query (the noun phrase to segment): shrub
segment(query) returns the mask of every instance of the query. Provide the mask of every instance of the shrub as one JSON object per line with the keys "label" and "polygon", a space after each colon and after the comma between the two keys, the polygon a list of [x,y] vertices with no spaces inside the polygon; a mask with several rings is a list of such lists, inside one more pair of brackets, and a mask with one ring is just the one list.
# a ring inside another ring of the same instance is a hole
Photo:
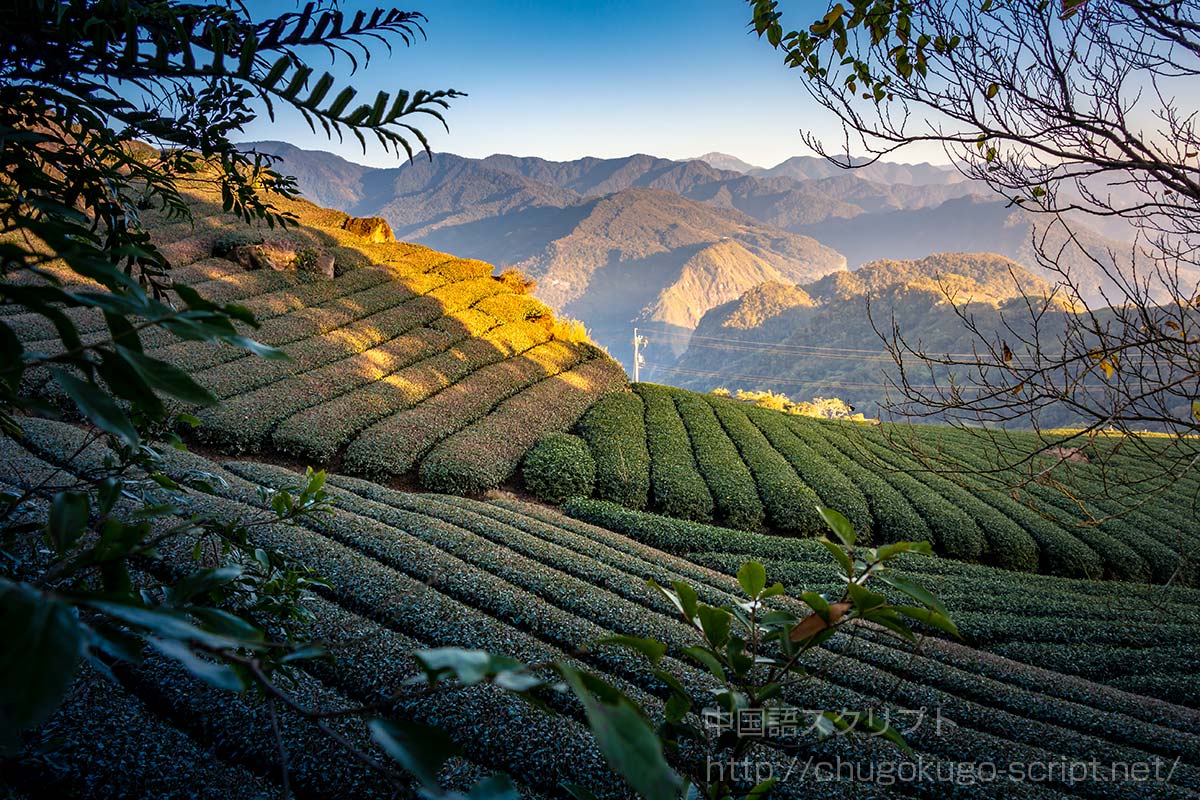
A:
{"label": "shrub", "polygon": [[252,230],[233,230],[218,235],[212,242],[211,251],[212,255],[221,258],[227,258],[239,247],[264,243],[264,238],[259,232]]}
{"label": "shrub", "polygon": [[591,337],[584,324],[579,320],[557,316],[552,318],[542,318],[550,320],[550,333],[552,338],[569,343],[594,346]]}
{"label": "shrub", "polygon": [[793,433],[810,447],[819,457],[836,466],[859,488],[867,502],[874,522],[873,541],[878,544],[899,541],[934,541],[931,532],[920,515],[898,490],[885,480],[832,445],[827,438],[829,425],[801,420],[789,420]]}
{"label": "shrub", "polygon": [[531,295],[535,290],[537,285],[536,281],[519,270],[514,268],[509,268],[502,271],[495,279],[503,285],[510,291],[516,294],[523,295]]}
{"label": "shrub", "polygon": [[691,559],[694,554],[712,551],[750,555],[760,559],[773,558],[784,559],[801,557],[805,552],[814,558],[821,558],[826,551],[815,541],[799,540],[735,530],[702,523],[631,510],[607,501],[577,497],[569,500],[562,506],[562,512],[575,519],[619,533],[645,545],[674,554],[684,555]]}
{"label": "shrub", "polygon": [[437,445],[422,462],[420,473],[422,485],[436,491],[447,491],[448,477],[456,485],[467,487],[471,495],[495,488],[512,476],[528,450],[544,435],[572,427],[592,403],[601,396],[624,385],[626,377],[622,368],[608,358],[596,358],[540,381],[506,400],[487,416]]}
{"label": "shrub", "polygon": [[[902,494],[922,516],[932,535],[931,543],[942,555],[969,560],[977,559],[983,552],[986,539],[976,520],[959,506],[969,495],[963,490],[957,488],[948,496],[931,489],[916,477],[921,471],[897,465],[893,460],[894,454],[861,430],[857,430],[854,440],[850,439],[843,428],[830,425],[830,440],[851,459],[867,457],[875,459],[880,466],[880,475]],[[1014,536],[1028,536],[1008,520],[996,521],[994,513],[992,522],[1003,525],[1006,521],[1015,532]],[[1019,552],[1009,549],[1003,549],[999,552]],[[1036,551],[1030,563],[1036,563]]]}
{"label": "shrub", "polygon": [[589,445],[596,464],[596,496],[635,509],[646,507],[650,485],[650,456],[647,447],[644,416],[645,407],[640,395],[626,391],[611,394],[600,399],[587,412],[578,425],[578,433]]}
{"label": "shrub", "polygon": [[824,505],[836,508],[848,518],[856,530],[861,532],[864,543],[869,542],[868,535],[874,530],[874,522],[866,500],[861,491],[835,466],[817,454],[792,432],[788,426],[789,419],[780,414],[751,408],[747,415],[778,452],[786,458],[798,475],[818,496]]}
{"label": "shrub", "polygon": [[545,502],[557,505],[574,496],[590,497],[595,483],[596,465],[586,444],[580,437],[564,433],[552,433],[540,440],[525,457],[522,474],[525,486],[535,496]]}
{"label": "shrub", "polygon": [[493,265],[479,260],[454,258],[435,266],[432,270],[453,282],[469,281],[486,278],[491,280],[494,269]]}
{"label": "shrub", "polygon": [[701,521],[711,521],[714,507],[712,496],[703,478],[697,470],[690,440],[668,388],[646,384],[639,384],[635,387],[645,403],[645,424],[650,461],[650,480],[654,502],[658,509],[670,516]]}
{"label": "shrub", "polygon": [[410,408],[433,394],[446,388],[477,370],[546,342],[549,335],[538,325],[520,321],[501,325],[481,337],[469,339],[443,353],[433,356],[327,402],[300,412],[282,422],[273,434],[274,446],[283,451],[328,464],[340,449],[366,428],[395,413]]}
{"label": "shrub", "polygon": [[[412,408],[393,415],[364,430],[346,450],[345,469],[369,475],[404,475],[417,464],[421,457],[441,440],[489,414],[496,404],[538,380],[554,375],[575,365],[580,360],[578,351],[559,342],[547,342],[521,355],[484,367]],[[436,486],[447,487],[446,482],[439,480]]]}
{"label": "shrub", "polygon": [[772,524],[783,531],[805,535],[819,535],[827,528],[816,509],[822,503],[814,491],[801,481],[786,459],[777,452],[749,419],[738,403],[711,396],[706,397],[731,440],[735,442],[743,460],[753,475],[763,504]]}
{"label": "shrub", "polygon": [[676,405],[691,440],[693,452],[700,470],[710,490],[719,517],[726,525],[746,530],[757,530],[762,527],[765,515],[752,475],[710,407],[700,396],[689,393],[680,393],[675,396]]}

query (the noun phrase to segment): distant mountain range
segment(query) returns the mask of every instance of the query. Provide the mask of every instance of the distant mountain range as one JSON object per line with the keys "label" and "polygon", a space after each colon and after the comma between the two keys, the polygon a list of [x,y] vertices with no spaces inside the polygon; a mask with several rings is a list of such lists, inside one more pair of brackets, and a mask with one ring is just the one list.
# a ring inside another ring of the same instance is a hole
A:
{"label": "distant mountain range", "polygon": [[[893,363],[876,329],[887,332],[894,320],[909,342],[918,342],[929,353],[961,352],[964,348],[962,322],[946,298],[948,291],[958,304],[967,304],[981,330],[999,329],[999,315],[1029,295],[1039,296],[1049,291],[1050,285],[1009,259],[992,254],[960,253],[935,255],[918,260],[872,262],[852,272],[843,270],[802,285],[764,284],[708,312],[696,327],[685,353],[675,361],[648,359],[662,365],[649,372],[648,378],[702,391],[721,386],[731,389],[768,389],[789,394],[795,399],[838,396],[870,416],[878,414],[887,390],[883,374],[894,374]],[[671,335],[650,331],[650,348],[667,344]],[[1020,327],[1021,313],[1010,314],[1010,323]]]}
{"label": "distant mountain range", "polygon": [[[1035,277],[1052,280],[1054,275],[1038,266],[1032,244],[1039,230],[1033,215],[992,196],[948,166],[878,163],[847,171],[813,157],[797,157],[765,169],[716,152],[684,162],[644,155],[559,162],[497,154],[480,160],[442,153],[393,168],[365,167],[324,152],[303,150],[277,141],[246,145],[283,157],[282,169],[297,178],[301,190],[316,203],[360,215],[383,215],[401,238],[460,255],[522,269],[538,281],[538,295],[564,313],[582,319],[598,340],[628,365],[631,327],[644,324],[672,331],[670,358],[682,354],[689,334],[711,309],[732,302],[765,283],[807,286],[823,276],[884,259],[917,259],[948,251],[992,252],[1016,261]],[[1121,245],[1083,228],[1080,237],[1084,250],[1072,245],[1062,255],[1096,297],[1101,276],[1090,265],[1089,253],[1119,252]]]}

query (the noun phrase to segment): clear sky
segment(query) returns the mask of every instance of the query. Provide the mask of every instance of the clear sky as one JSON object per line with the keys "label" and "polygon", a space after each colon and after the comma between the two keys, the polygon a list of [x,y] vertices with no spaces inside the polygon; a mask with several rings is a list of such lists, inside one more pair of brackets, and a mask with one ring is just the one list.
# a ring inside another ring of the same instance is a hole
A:
{"label": "clear sky", "polygon": [[[837,135],[776,52],[746,29],[751,7],[742,0],[466,0],[451,3],[426,0],[399,1],[397,6],[426,13],[428,39],[388,57],[385,51],[353,80],[368,100],[381,88],[453,88],[469,93],[448,111],[449,135],[434,120],[424,126],[435,149],[475,157],[503,153],[567,160],[587,155],[613,157],[642,152],[669,158],[693,157],[713,150],[729,153],[757,165],[771,166],[793,155],[807,154],[797,131],[804,126],[829,133],[836,143]],[[273,125],[264,119],[247,130],[246,139],[281,139],[304,147],[333,150],[352,160],[372,164],[396,163],[376,147],[363,154],[356,140],[339,144],[311,134],[300,118],[288,115]],[[290,2],[252,2],[256,17],[294,7]],[[911,160],[945,160],[940,151],[912,155]],[[349,12],[376,4],[345,1],[341,8]],[[313,66],[325,62],[314,52]]]}

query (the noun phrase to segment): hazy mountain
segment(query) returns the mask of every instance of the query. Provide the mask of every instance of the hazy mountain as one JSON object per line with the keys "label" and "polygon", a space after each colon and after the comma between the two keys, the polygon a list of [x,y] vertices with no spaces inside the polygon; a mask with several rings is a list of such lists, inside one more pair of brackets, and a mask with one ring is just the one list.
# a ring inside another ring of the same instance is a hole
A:
{"label": "hazy mountain", "polygon": [[284,142],[275,141],[245,142],[239,146],[244,149],[253,148],[262,153],[277,156],[283,160],[277,166],[285,174],[295,177],[300,188],[305,197],[320,206],[351,212],[362,200],[364,177],[374,169],[351,162],[334,154],[322,151],[305,150]]}
{"label": "hazy mountain", "polygon": [[[267,141],[258,148],[284,156],[282,169],[297,176],[301,188],[312,200],[358,215],[384,215],[400,237],[445,251],[526,270],[539,280],[538,296],[586,323],[603,344],[624,343],[634,322],[656,322],[686,332],[709,310],[764,282],[802,283],[832,271],[880,259],[918,259],[940,251],[990,251],[1008,256],[1042,276],[1033,250],[1034,218],[1026,212],[975,194],[980,188],[935,165],[876,164],[849,172],[818,159],[801,156],[750,175],[713,166],[703,160],[675,161],[642,154],[619,158],[583,158],[565,162],[501,154],[477,160],[443,153],[390,168],[368,168],[331,155]],[[1085,287],[1096,288],[1102,276],[1086,255],[1119,251],[1119,245],[1080,228],[1083,251],[1072,245],[1062,255]]]}
{"label": "hazy mountain", "polygon": [[746,174],[763,168],[748,163],[735,156],[714,151],[691,159],[684,159],[704,162],[717,169],[740,172]]}
{"label": "hazy mountain", "polygon": [[[654,322],[689,331],[709,309],[765,281],[804,282],[847,266],[844,257],[812,238],[768,225],[737,209],[753,199],[767,207],[777,186],[736,173],[719,171],[699,161],[678,162],[646,156],[561,162],[501,155],[476,160],[442,153],[392,169],[366,168],[324,153],[311,153],[278,143],[259,143],[258,149],[285,157],[282,168],[296,175],[304,192],[317,202],[338,202],[349,214],[385,216],[399,237],[455,254],[520,268],[538,280],[538,296],[566,314],[584,320],[599,342],[620,355],[633,323]],[[843,207],[823,195],[802,193],[785,180],[779,186],[776,214],[792,221],[825,218],[835,213],[861,214],[860,207]]]}
{"label": "hazy mountain", "polygon": [[[942,287],[949,287],[959,303],[971,302],[970,311],[984,330],[999,323],[999,312],[1021,302],[1023,293],[1041,295],[1050,289],[1046,283],[1011,260],[992,254],[942,253],[914,261],[874,261],[853,272],[840,271],[795,287],[776,282],[756,286],[735,300],[708,311],[697,326],[687,350],[674,364],[670,362],[666,339],[658,342],[651,334],[649,376],[703,391],[714,387],[772,389],[799,399],[838,395],[869,415],[876,414],[885,394],[883,372],[893,365],[874,327],[886,330],[894,317],[905,337],[932,352],[961,352],[964,348],[962,323],[945,297]],[[869,292],[871,314],[866,301]]]}
{"label": "hazy mountain", "polygon": [[907,164],[879,161],[868,164],[866,159],[855,159],[851,162],[859,165],[850,170],[840,167],[821,157],[813,156],[798,156],[787,159],[774,167],[754,170],[752,174],[765,177],[784,177],[796,180],[811,180],[849,174],[874,182],[922,185],[959,183],[965,180],[957,170],[950,166],[935,165],[927,163]]}
{"label": "hazy mountain", "polygon": [[[571,229],[523,259],[499,259],[528,273],[539,280],[538,296],[564,313],[585,321],[598,341],[611,347],[628,339],[632,323],[653,321],[688,331],[711,307],[732,299],[762,281],[801,282],[844,268],[845,260],[836,252],[813,239],[764,225],[735,211],[718,209],[661,190],[629,189],[564,210],[558,224],[539,217],[533,222],[542,234]],[[477,255],[473,248],[487,248],[486,242],[475,237],[470,243],[456,236],[454,229],[444,229],[428,239],[463,255]],[[509,231],[509,240],[531,243],[537,239],[526,227],[533,216],[528,213],[502,216],[496,223]]]}
{"label": "hazy mountain", "polygon": [[1042,249],[1055,254],[1055,262],[1069,269],[1073,279],[1089,302],[1101,301],[1101,289],[1112,286],[1101,266],[1116,256],[1122,268],[1128,268],[1130,246],[1104,237],[1081,224],[1073,223],[1074,241],[1070,241],[1058,226],[1051,225],[1051,219],[1009,205],[1003,201],[971,196],[951,199],[939,205],[898,210],[885,210],[848,219],[829,219],[813,225],[792,228],[816,237],[845,255],[851,268],[879,259],[913,259],[925,257],[933,248],[944,248],[948,251],[973,251],[984,249],[1011,258],[1047,281],[1056,282],[1062,277],[1039,265],[1034,242],[1042,242]]}

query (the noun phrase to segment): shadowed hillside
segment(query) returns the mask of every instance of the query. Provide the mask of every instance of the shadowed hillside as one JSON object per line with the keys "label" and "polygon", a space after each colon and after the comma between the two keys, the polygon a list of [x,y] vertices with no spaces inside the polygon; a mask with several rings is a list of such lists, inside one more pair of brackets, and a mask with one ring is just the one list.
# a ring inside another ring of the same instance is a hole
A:
{"label": "shadowed hillside", "polygon": [[[271,453],[378,478],[417,479],[425,486],[466,493],[482,492],[508,481],[528,449],[546,434],[570,427],[597,397],[626,385],[626,373],[573,325],[563,323],[541,302],[523,293],[523,286],[493,274],[492,265],[393,240],[385,227],[303,202],[279,203],[299,216],[300,226],[281,231],[250,227],[219,211],[210,188],[195,185],[189,194],[197,225],[175,224],[152,215],[146,220],[156,241],[174,264],[173,277],[211,299],[242,304],[261,325],[244,333],[281,351],[285,359],[261,359],[234,347],[174,340],[155,330],[144,338],[148,354],[183,368],[222,403],[214,407],[174,406],[200,418],[190,437],[227,451]],[[22,338],[49,352],[61,346],[46,318],[20,313],[5,319]],[[61,391],[44,368],[26,374],[30,388],[57,400]],[[76,313],[81,331],[104,337],[103,316]]]}

